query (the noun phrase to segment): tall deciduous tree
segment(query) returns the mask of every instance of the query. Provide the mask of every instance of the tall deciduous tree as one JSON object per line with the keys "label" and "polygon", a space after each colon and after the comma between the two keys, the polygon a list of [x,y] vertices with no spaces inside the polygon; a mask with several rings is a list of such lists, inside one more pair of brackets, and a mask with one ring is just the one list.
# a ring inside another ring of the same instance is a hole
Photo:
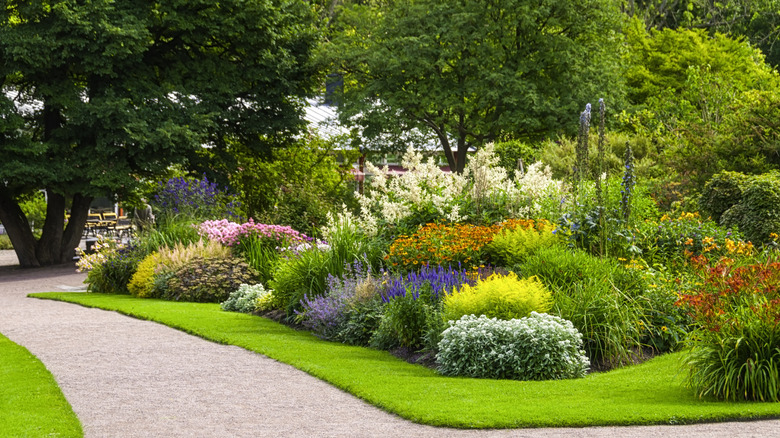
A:
{"label": "tall deciduous tree", "polygon": [[539,137],[577,124],[570,120],[588,100],[604,97],[614,104],[622,99],[616,56],[620,13],[616,3],[600,0],[416,0],[388,2],[370,2],[344,7],[338,15],[337,32],[322,51],[332,63],[332,69],[345,75],[344,92],[340,106],[341,121],[360,126],[364,137],[371,139],[394,129],[422,128],[435,134],[453,170],[463,171],[467,150],[493,140],[515,137]]}
{"label": "tall deciduous tree", "polygon": [[[311,8],[304,2],[295,0],[180,0],[156,1],[7,0],[0,16],[0,187],[0,219],[7,230],[22,266],[29,267],[68,262],[82,232],[91,200],[98,195],[123,195],[135,185],[138,177],[153,177],[173,163],[186,163],[204,143],[219,149],[230,136],[257,150],[271,139],[296,133],[301,123],[299,98],[308,94],[313,83],[308,59],[316,39]],[[36,241],[17,202],[19,195],[44,187],[48,194],[47,216],[40,239]],[[66,225],[64,216],[67,206],[72,213]]]}

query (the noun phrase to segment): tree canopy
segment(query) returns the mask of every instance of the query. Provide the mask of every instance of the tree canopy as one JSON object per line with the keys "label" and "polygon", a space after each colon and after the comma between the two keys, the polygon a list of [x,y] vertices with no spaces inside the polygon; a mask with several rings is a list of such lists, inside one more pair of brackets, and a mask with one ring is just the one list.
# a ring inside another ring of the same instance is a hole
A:
{"label": "tree canopy", "polygon": [[[303,2],[287,0],[261,1],[257,0],[132,2],[61,0],[8,0],[0,18],[0,185],[0,219],[7,229],[23,267],[45,265],[69,260],[82,232],[91,199],[99,195],[122,196],[143,177],[154,177],[173,163],[186,163],[204,144],[219,150],[228,138],[238,139],[255,151],[296,133],[302,127],[300,98],[309,95],[314,81],[308,57],[317,40],[312,9]],[[48,190],[47,220],[37,243],[16,200],[21,195],[34,189]],[[63,215],[68,205],[72,212],[66,228]]]}
{"label": "tree canopy", "polygon": [[565,126],[577,126],[567,121],[588,101],[604,97],[615,104],[623,100],[615,53],[619,48],[620,12],[614,2],[590,0],[470,0],[455,2],[440,0],[420,0],[372,4],[352,4],[341,8],[333,37],[323,50],[334,71],[344,74],[344,90],[339,109],[342,121],[359,127],[369,140],[389,131],[415,127],[435,134],[453,170],[463,171],[467,149],[494,140],[522,137],[533,138],[549,134]]}

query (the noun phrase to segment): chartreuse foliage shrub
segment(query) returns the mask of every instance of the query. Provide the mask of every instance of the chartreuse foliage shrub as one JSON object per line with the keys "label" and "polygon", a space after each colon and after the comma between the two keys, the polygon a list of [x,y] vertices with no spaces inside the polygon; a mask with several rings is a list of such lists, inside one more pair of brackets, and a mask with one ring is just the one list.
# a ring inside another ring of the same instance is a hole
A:
{"label": "chartreuse foliage shrub", "polygon": [[256,283],[258,275],[245,261],[237,258],[231,257],[227,258],[195,258],[188,263],[176,269],[167,283],[167,289],[162,298],[179,301],[210,302],[218,303],[224,301],[242,284]]}
{"label": "chartreuse foliage shrub", "polygon": [[593,364],[607,367],[630,362],[640,347],[639,323],[642,317],[641,302],[634,298],[646,288],[640,273],[633,269],[628,269],[609,259],[601,259],[590,255],[581,250],[573,250],[554,246],[539,251],[517,267],[523,276],[537,276],[553,293],[554,305],[551,312],[572,322],[583,337],[585,351]]}
{"label": "chartreuse foliage shrub", "polygon": [[556,226],[545,220],[536,221],[532,220],[514,220],[508,222],[503,229],[494,235],[491,242],[487,246],[487,251],[490,255],[492,264],[499,266],[511,266],[522,262],[524,258],[538,249],[551,246],[556,243],[556,238],[553,232]]}
{"label": "chartreuse foliage shrub", "polygon": [[128,285],[128,289],[131,295],[144,298],[153,296],[154,287],[155,271],[161,263],[161,258],[158,252],[153,252],[145,257],[139,264]]}
{"label": "chartreuse foliage shrub", "polygon": [[725,400],[780,401],[780,284],[780,263],[776,261],[741,265],[723,262],[711,266],[703,256],[693,259],[700,280],[692,290],[682,296],[680,301],[690,312],[698,327],[689,339],[691,350],[684,363],[687,371],[687,384],[701,397],[710,396]]}
{"label": "chartreuse foliage shrub", "polygon": [[256,310],[258,301],[263,299],[271,292],[264,288],[262,284],[241,284],[235,291],[231,292],[229,298],[220,304],[221,310],[246,313],[250,313]]}
{"label": "chartreuse foliage shrub", "polygon": [[582,336],[569,321],[550,315],[533,312],[527,317],[505,321],[481,316],[467,315],[456,321],[450,321],[450,327],[444,331],[437,356],[440,372],[444,374],[484,378],[526,380],[546,380],[584,377],[589,367],[589,362],[582,349]]}
{"label": "chartreuse foliage shrub", "polygon": [[476,285],[472,286],[465,284],[445,297],[442,303],[443,314],[445,319],[455,321],[466,315],[482,315],[503,320],[516,319],[528,316],[533,311],[544,313],[548,312],[552,306],[552,296],[539,279],[534,277],[519,279],[514,272],[507,275],[494,274],[486,279],[477,281]]}

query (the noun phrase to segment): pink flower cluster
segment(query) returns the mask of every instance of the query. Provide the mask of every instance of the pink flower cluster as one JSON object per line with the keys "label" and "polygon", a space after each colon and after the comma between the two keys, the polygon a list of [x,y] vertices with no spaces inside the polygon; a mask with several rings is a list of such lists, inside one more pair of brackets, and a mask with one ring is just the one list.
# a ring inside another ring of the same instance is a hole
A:
{"label": "pink flower cluster", "polygon": [[238,244],[243,237],[254,236],[265,239],[273,240],[284,246],[303,243],[311,241],[313,239],[297,231],[288,226],[272,225],[255,223],[251,217],[247,223],[240,224],[226,220],[212,220],[201,223],[198,227],[199,234],[212,240],[216,240],[227,246],[234,246]]}

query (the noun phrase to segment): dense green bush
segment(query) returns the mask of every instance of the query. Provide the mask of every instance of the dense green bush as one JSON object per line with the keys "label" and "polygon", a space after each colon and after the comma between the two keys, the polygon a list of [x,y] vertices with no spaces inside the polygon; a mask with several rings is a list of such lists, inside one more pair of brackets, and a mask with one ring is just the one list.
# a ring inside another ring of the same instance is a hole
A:
{"label": "dense green bush", "polygon": [[723,171],[715,175],[708,181],[703,190],[699,199],[699,204],[701,211],[705,216],[709,216],[715,223],[720,223],[722,215],[730,208],[740,202],[742,198],[744,188],[748,179],[746,175],[736,172]]}
{"label": "dense green bush", "polygon": [[544,313],[548,312],[552,306],[552,296],[542,283],[535,277],[519,279],[514,272],[507,275],[494,274],[483,280],[479,280],[475,286],[464,285],[458,290],[452,292],[443,299],[442,310],[445,319],[455,321],[466,315],[486,316],[503,320],[516,319],[528,316],[533,311]]}
{"label": "dense green bush", "polygon": [[114,251],[107,252],[105,259],[90,270],[85,281],[88,285],[88,292],[116,294],[129,294],[128,285],[140,262],[145,258],[146,254],[142,248],[132,245],[118,248]]}
{"label": "dense green bush", "polygon": [[256,310],[257,301],[260,300],[270,292],[265,289],[261,283],[251,285],[247,284],[241,284],[238,289],[230,293],[230,295],[227,300],[221,303],[221,310],[230,311],[246,313],[250,313]]}
{"label": "dense green bush", "polygon": [[437,332],[432,336],[437,336],[444,328],[444,321],[437,305],[424,297],[417,299],[412,295],[394,297],[385,304],[380,322],[374,334],[369,341],[369,345],[375,348],[389,350],[398,347],[405,347],[416,350],[435,347],[426,342],[432,335],[430,331]]}
{"label": "dense green bush", "polygon": [[745,239],[755,244],[771,242],[771,233],[780,233],[780,173],[773,172],[766,174],[750,177],[744,188],[741,202],[733,206],[723,214],[721,222],[724,226],[737,226]]}
{"label": "dense green bush", "polygon": [[638,327],[642,316],[642,309],[635,297],[645,289],[645,281],[637,270],[625,268],[613,260],[596,258],[580,250],[572,251],[557,246],[539,251],[516,268],[525,276],[537,275],[553,292],[554,302],[553,313],[572,322],[584,337],[584,347],[592,363],[602,367],[608,367],[630,362],[640,347],[640,332]]}
{"label": "dense green bush", "polygon": [[205,259],[201,258],[196,258],[175,270],[172,277],[168,280],[167,289],[163,298],[178,301],[211,302],[218,303],[226,300],[232,292],[239,288],[242,283],[255,283],[257,279],[257,274],[245,261],[235,258]]}
{"label": "dense green bush", "polygon": [[582,349],[582,337],[570,322],[554,316],[534,312],[528,317],[506,321],[468,315],[452,323],[443,333],[437,356],[440,373],[447,375],[456,375],[483,378],[527,380],[546,380],[584,377],[589,367],[589,362]]}
{"label": "dense green bush", "polygon": [[12,250],[13,246],[11,242],[9,237],[6,235],[0,235],[0,250]]}
{"label": "dense green bush", "polygon": [[518,170],[518,161],[521,159],[525,170],[532,164],[537,161],[538,151],[532,146],[524,142],[516,140],[495,143],[495,152],[498,158],[498,166],[504,168],[510,178],[514,179],[515,171]]}

